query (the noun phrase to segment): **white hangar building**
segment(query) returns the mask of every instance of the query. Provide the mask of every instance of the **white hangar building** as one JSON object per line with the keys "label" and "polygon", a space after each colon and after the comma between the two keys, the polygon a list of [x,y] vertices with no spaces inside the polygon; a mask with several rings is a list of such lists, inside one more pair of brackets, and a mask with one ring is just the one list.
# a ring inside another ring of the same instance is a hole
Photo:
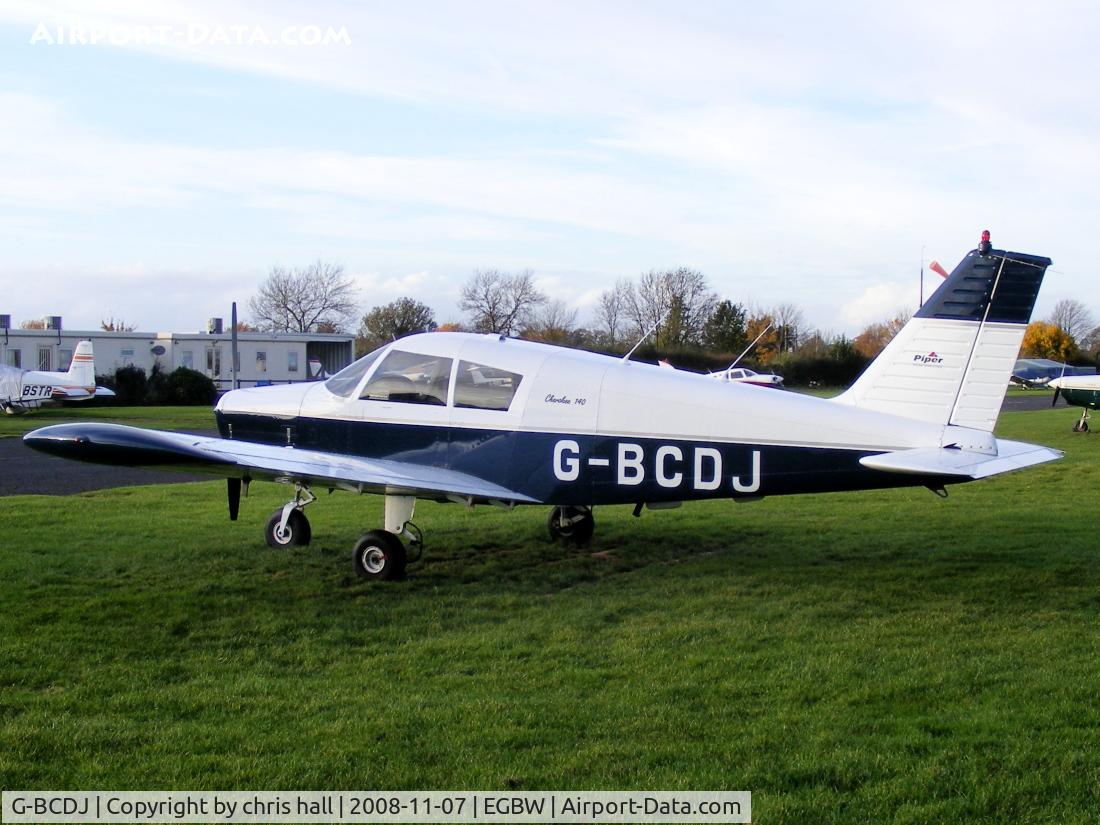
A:
{"label": "white hangar building", "polygon": [[[53,316],[46,318],[47,330],[10,329],[10,316],[0,315],[0,362],[24,369],[54,371],[67,371],[76,344],[83,339],[93,341],[96,374],[107,374],[122,366],[140,366],[148,375],[157,363],[165,373],[182,366],[204,373],[223,391],[232,388],[234,378],[232,366],[232,334],[223,328],[222,319],[210,319],[206,332],[186,333],[129,331],[123,332],[63,330],[61,317]],[[332,375],[354,359],[354,336],[350,334],[239,332],[237,336],[239,364],[238,385],[243,387],[275,383],[288,383],[308,380],[312,377],[310,363]]]}

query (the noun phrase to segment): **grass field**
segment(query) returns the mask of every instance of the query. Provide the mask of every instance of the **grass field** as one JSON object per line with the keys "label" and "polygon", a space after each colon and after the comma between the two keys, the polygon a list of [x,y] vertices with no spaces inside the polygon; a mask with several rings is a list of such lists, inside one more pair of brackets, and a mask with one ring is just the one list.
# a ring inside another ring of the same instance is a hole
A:
{"label": "grass field", "polygon": [[262,522],[285,497],[285,488],[256,483],[237,524],[226,520],[223,483],[123,489],[72,496],[0,498],[0,787],[47,789],[751,789],[756,822],[1094,822],[1100,807],[1100,580],[1094,507],[1100,475],[1100,438],[1070,433],[1074,409],[1002,415],[1001,434],[1065,449],[1064,461],[953,489],[947,501],[921,490],[771,499],[753,504],[707,503],[633,519],[627,507],[598,510],[596,540],[586,552],[550,545],[544,538],[545,508],[502,511],[420,504],[416,519],[427,535],[428,554],[403,583],[364,585],[351,574],[350,547],[359,533],[381,523],[381,500],[336,493],[310,507],[315,544],[289,552],[270,551],[261,539]]}
{"label": "grass field", "polygon": [[92,406],[69,406],[44,408],[22,415],[0,415],[0,438],[19,436],[34,429],[54,424],[78,421],[101,421],[128,425],[167,429],[196,430],[215,430],[216,426],[212,409],[205,406],[131,407]]}

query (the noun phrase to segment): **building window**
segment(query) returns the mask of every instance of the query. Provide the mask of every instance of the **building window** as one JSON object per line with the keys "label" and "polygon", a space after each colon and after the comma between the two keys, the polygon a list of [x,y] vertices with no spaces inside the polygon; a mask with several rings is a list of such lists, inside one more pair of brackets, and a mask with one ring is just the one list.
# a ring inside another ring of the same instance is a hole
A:
{"label": "building window", "polygon": [[181,350],[181,366],[188,369],[194,369],[194,363],[193,350]]}
{"label": "building window", "polygon": [[290,351],[288,354],[288,372],[292,372],[294,373],[298,372],[299,364],[299,353],[296,351]]}
{"label": "building window", "polygon": [[38,365],[37,369],[41,371],[52,371],[52,348],[39,346],[38,349]]}
{"label": "building window", "polygon": [[221,376],[221,356],[220,349],[216,348],[209,348],[206,350],[207,362],[207,371],[210,376]]}
{"label": "building window", "polygon": [[120,350],[120,358],[125,365],[132,365],[134,358],[134,350],[132,349],[124,349]]}
{"label": "building window", "polygon": [[257,351],[256,356],[256,373],[267,373],[267,359],[266,352],[262,351]]}
{"label": "building window", "polygon": [[71,365],[72,360],[73,350],[69,349],[59,349],[59,363],[58,367],[59,371],[68,371]]}
{"label": "building window", "polygon": [[7,353],[7,361],[8,365],[17,368],[22,368],[21,349],[9,349]]}

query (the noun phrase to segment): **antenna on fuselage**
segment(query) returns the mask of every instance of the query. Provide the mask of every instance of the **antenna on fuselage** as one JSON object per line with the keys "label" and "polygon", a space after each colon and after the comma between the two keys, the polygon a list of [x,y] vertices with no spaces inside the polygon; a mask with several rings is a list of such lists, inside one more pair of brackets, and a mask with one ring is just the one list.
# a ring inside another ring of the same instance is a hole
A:
{"label": "antenna on fuselage", "polygon": [[653,334],[664,321],[667,316],[669,311],[666,310],[657,321],[635,344],[620,360],[624,363],[628,362],[631,356],[649,336]]}

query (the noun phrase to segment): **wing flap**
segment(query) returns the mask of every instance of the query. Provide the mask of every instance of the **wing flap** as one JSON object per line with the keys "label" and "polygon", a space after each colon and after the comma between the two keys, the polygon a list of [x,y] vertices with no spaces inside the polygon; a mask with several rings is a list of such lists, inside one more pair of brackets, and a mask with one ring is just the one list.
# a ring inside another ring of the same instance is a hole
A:
{"label": "wing flap", "polygon": [[386,459],[373,459],[182,433],[150,430],[119,425],[97,424],[57,424],[28,433],[22,440],[34,449],[71,459],[118,465],[182,470],[219,476],[245,476],[282,481],[297,481],[355,491],[437,496],[455,495],[474,499],[537,503],[536,499],[468,474],[447,469]]}
{"label": "wing flap", "polygon": [[1053,449],[1021,442],[996,439],[997,455],[954,448],[921,448],[861,457],[860,463],[869,468],[887,472],[917,475],[978,479],[1060,459],[1064,453]]}

